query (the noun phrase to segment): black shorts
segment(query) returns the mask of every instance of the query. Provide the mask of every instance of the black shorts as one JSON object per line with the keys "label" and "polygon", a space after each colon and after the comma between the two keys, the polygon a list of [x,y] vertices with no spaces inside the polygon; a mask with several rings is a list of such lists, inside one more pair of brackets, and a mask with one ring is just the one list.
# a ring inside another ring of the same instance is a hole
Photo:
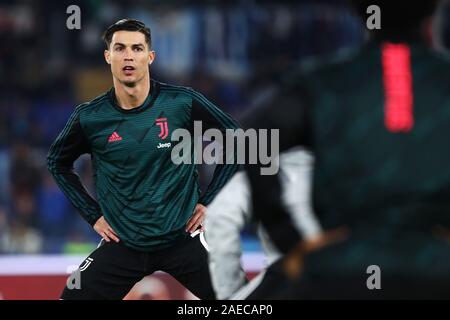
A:
{"label": "black shorts", "polygon": [[104,242],[93,252],[89,256],[71,276],[62,294],[61,299],[66,300],[79,299],[83,300],[98,299],[123,299],[136,283],[146,276],[158,271],[162,271],[171,275],[196,296],[201,299],[215,299],[208,266],[208,259],[207,252],[200,240],[200,236],[189,237],[173,246],[164,250],[148,252],[137,251],[127,247],[120,242]]}

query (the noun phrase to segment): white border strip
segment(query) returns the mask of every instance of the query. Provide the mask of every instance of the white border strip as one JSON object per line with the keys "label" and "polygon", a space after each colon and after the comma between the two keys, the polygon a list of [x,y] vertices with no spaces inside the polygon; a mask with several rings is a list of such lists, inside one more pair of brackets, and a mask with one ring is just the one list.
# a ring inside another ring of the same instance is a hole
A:
{"label": "white border strip", "polygon": [[[64,275],[69,273],[74,270],[86,259],[86,255],[0,255],[0,276],[11,275]],[[266,262],[264,254],[257,252],[253,253],[244,253],[242,260],[244,268],[247,272],[259,272],[264,267]]]}
{"label": "white border strip", "polygon": [[81,256],[77,255],[5,255],[0,257],[0,275],[64,275],[68,273],[70,269],[75,269],[79,264],[85,260],[86,255]]}

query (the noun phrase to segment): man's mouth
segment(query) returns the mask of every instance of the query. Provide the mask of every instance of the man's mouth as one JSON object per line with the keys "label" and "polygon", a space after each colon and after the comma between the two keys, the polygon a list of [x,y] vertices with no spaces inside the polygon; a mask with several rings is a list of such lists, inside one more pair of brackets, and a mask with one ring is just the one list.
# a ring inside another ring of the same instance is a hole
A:
{"label": "man's mouth", "polygon": [[133,66],[126,66],[121,69],[124,71],[125,75],[131,75],[135,69]]}

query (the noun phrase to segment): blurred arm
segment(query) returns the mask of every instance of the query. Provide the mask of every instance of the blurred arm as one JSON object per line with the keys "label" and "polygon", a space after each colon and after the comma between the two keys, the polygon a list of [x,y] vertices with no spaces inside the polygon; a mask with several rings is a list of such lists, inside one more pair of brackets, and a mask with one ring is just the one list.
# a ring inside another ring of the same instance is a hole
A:
{"label": "blurred arm", "polygon": [[217,298],[221,300],[228,298],[246,284],[246,276],[241,263],[241,241],[240,234],[245,225],[250,219],[250,198],[248,180],[244,172],[238,172],[233,177],[218,194],[208,208],[208,213],[205,220],[206,226],[206,230],[205,234],[210,247],[209,258],[209,266],[214,289],[216,293]]}
{"label": "blurred arm", "polygon": [[[261,222],[276,246],[282,253],[287,253],[297,245],[301,239],[301,236],[297,230],[282,200],[282,190],[280,182],[280,174],[270,175],[261,175],[261,164],[246,165],[252,192],[252,203],[254,210],[254,214]],[[246,129],[250,128],[267,129],[280,129],[280,153],[298,144],[307,148],[311,148],[310,127],[307,110],[301,102],[300,91],[295,85],[290,89],[285,89],[281,91],[267,104],[251,113],[243,122]],[[270,145],[268,140],[266,145]]]}

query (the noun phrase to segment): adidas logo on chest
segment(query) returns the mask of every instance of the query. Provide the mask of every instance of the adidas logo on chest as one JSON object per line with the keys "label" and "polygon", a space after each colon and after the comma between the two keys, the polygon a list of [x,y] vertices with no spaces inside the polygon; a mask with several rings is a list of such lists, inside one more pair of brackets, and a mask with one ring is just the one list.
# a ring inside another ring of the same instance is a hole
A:
{"label": "adidas logo on chest", "polygon": [[109,136],[108,140],[108,144],[109,143],[120,141],[122,140],[122,137],[115,131]]}

